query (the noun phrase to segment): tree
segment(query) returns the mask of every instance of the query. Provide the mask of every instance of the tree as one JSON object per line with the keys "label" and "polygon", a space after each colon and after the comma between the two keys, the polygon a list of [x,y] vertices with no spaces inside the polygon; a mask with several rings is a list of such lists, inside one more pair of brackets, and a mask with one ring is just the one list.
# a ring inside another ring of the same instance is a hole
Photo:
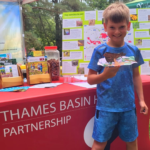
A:
{"label": "tree", "polygon": [[[55,23],[54,18],[50,16],[50,14],[46,11],[44,11],[40,9],[32,9],[35,7],[39,6],[39,4],[35,2],[36,3],[27,4],[23,6],[23,19],[24,25],[25,37],[25,41],[26,49],[29,49],[34,46],[36,49],[41,50],[39,49],[44,49],[44,46],[49,45],[55,45]],[[31,38],[33,34],[34,43],[33,40],[28,40],[31,39]],[[26,42],[28,41],[32,41],[30,44]],[[37,46],[35,46],[36,44],[37,42]],[[30,46],[32,47],[27,47]],[[50,35],[49,33],[50,31]]]}
{"label": "tree", "polygon": [[[108,5],[117,1],[120,1],[118,0],[85,0],[87,4],[93,8],[95,11],[95,9],[98,10],[104,10]],[[126,3],[134,0],[122,0],[122,2]]]}
{"label": "tree", "polygon": [[34,34],[31,32],[26,31],[25,33],[27,38],[25,38],[26,49],[28,50],[33,47],[38,50],[41,50],[42,49],[42,45],[40,41],[39,39],[38,41],[38,37]]}
{"label": "tree", "polygon": [[87,4],[93,8],[94,11],[95,9],[98,10],[103,10],[109,5],[109,1],[105,0],[86,0]]}
{"label": "tree", "polygon": [[62,18],[61,16],[63,12],[67,12],[80,11],[90,10],[91,8],[84,3],[83,3],[79,0],[69,1],[71,0],[64,0],[60,1],[56,0],[53,0],[55,12],[54,17],[55,15],[56,31],[56,45],[57,45],[59,50],[62,50]]}
{"label": "tree", "polygon": [[83,11],[92,10],[92,8],[85,3],[79,0],[50,0],[39,0],[41,1],[34,2],[30,4],[27,4],[23,6],[23,18],[25,26],[24,25],[25,34],[25,41],[29,41],[30,40],[26,40],[28,37],[26,35],[27,32],[33,33],[37,37],[36,39],[34,35],[35,42],[33,43],[36,43],[36,40],[40,41],[42,45],[42,48],[47,45],[57,45],[59,50],[62,51],[62,13],[64,12]]}

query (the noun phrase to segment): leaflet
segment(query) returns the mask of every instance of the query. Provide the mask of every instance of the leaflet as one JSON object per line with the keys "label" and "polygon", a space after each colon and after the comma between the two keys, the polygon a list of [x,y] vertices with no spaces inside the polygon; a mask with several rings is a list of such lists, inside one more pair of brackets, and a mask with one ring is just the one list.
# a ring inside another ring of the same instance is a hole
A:
{"label": "leaflet", "polygon": [[96,20],[96,11],[85,11],[85,20],[92,20],[92,19]]}
{"label": "leaflet", "polygon": [[5,72],[8,73],[12,73],[12,77],[18,77],[19,76],[18,72],[18,68],[17,65],[8,65],[6,66],[5,67]]}
{"label": "leaflet", "polygon": [[12,54],[10,53],[3,53],[5,54],[0,54],[0,60],[11,59],[12,59]]}
{"label": "leaflet", "polygon": [[138,12],[138,21],[150,21],[150,9],[139,9]]}
{"label": "leaflet", "polygon": [[78,44],[78,41],[63,41],[63,50],[79,50],[80,48]]}
{"label": "leaflet", "polygon": [[135,60],[134,56],[129,57],[123,56],[121,57],[117,57],[119,58],[114,59],[114,62],[109,62],[108,63],[107,58],[103,58],[99,59],[98,64],[99,65],[104,67],[111,66],[119,66],[117,65],[121,66],[126,65],[131,65],[138,62],[135,61]]}
{"label": "leaflet", "polygon": [[47,61],[40,61],[38,62],[28,62],[29,75],[42,74],[48,74],[48,66]]}
{"label": "leaflet", "polygon": [[68,61],[64,61],[62,62],[63,68],[62,69],[62,73],[76,73],[77,71],[77,67],[72,65],[72,62]]}
{"label": "leaflet", "polygon": [[141,50],[141,54],[143,58],[144,59],[150,59],[150,50]]}
{"label": "leaflet", "polygon": [[77,19],[64,19],[63,22],[63,28],[67,28],[76,27],[82,26],[83,24],[82,20],[79,18]]}
{"label": "leaflet", "polygon": [[86,82],[78,82],[76,83],[70,83],[70,84],[82,87],[87,88],[96,88],[98,86],[96,84],[92,85],[91,85]]}
{"label": "leaflet", "polygon": [[82,59],[82,51],[78,51],[72,52],[74,51],[65,50],[67,51],[63,51],[63,58],[64,60],[77,59]]}
{"label": "leaflet", "polygon": [[137,31],[139,32],[135,32],[135,38],[148,37],[150,37],[149,32],[150,31]]}
{"label": "leaflet", "polygon": [[1,76],[2,78],[6,77],[4,78],[9,77],[18,77],[19,76],[18,72],[18,68],[17,65],[11,65],[3,66],[5,65],[0,65],[0,70]]}
{"label": "leaflet", "polygon": [[5,66],[15,64],[17,64],[16,59],[6,59],[4,60],[0,60],[0,65],[4,65]]}
{"label": "leaflet", "polygon": [[86,67],[88,67],[88,63],[80,63],[80,67],[83,68],[84,68],[84,74],[86,74],[87,76],[89,69]]}
{"label": "leaflet", "polygon": [[130,10],[130,14],[136,14],[136,9],[130,9],[129,12]]}
{"label": "leaflet", "polygon": [[150,61],[145,61],[145,62],[141,67],[141,73],[144,75],[150,75]]}
{"label": "leaflet", "polygon": [[139,23],[139,29],[149,29],[150,27],[150,23]]}
{"label": "leaflet", "polygon": [[26,91],[29,87],[30,86],[24,86],[22,87],[14,87],[2,89],[0,89],[0,92],[22,92]]}
{"label": "leaflet", "polygon": [[56,86],[63,84],[61,83],[45,83],[43,84],[39,84],[31,86],[30,88],[51,88],[58,87]]}
{"label": "leaflet", "polygon": [[64,40],[71,39],[82,39],[82,29],[63,29],[63,38]]}
{"label": "leaflet", "polygon": [[103,15],[103,11],[98,11],[98,20],[101,21],[102,21]]}
{"label": "leaflet", "polygon": [[150,46],[150,39],[135,39],[135,45],[139,48],[149,48]]}

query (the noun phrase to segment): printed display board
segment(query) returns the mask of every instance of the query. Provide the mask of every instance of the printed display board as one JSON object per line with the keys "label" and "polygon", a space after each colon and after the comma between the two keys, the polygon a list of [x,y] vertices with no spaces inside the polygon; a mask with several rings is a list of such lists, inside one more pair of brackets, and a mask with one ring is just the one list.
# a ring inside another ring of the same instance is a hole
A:
{"label": "printed display board", "polygon": [[[62,50],[62,73],[65,74],[86,74],[88,73],[88,69],[87,67],[92,55],[94,48],[101,44],[106,42],[110,39],[109,38],[107,34],[104,30],[103,23],[103,10],[99,10],[95,11],[75,12],[71,12],[63,13],[63,21],[62,40],[63,38],[62,45],[63,45]],[[150,73],[150,9],[148,8],[146,9],[130,9],[130,13],[131,27],[130,31],[128,31],[126,36],[125,38],[125,42],[136,45],[140,50],[145,62],[140,68],[141,74],[149,75]]]}
{"label": "printed display board", "polygon": [[15,58],[17,61],[17,63],[23,64],[23,60],[22,45],[22,35],[21,31],[22,29],[21,20],[19,4],[16,2],[0,2],[0,15],[1,13],[0,20],[0,54],[4,54],[11,53],[12,58]]}

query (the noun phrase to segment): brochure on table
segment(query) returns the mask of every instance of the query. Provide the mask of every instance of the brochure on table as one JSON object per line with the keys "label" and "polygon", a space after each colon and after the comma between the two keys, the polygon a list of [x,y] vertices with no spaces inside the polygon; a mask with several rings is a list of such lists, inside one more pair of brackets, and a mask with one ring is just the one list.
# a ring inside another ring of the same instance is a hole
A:
{"label": "brochure on table", "polygon": [[[104,31],[102,14],[103,14],[103,10],[99,10],[95,11],[75,12],[69,12],[63,13],[63,25],[62,36],[63,40],[62,45],[62,71],[63,75],[68,74],[86,74],[89,72],[88,71],[87,67],[92,55],[94,48],[100,44],[106,42],[110,39],[109,38],[106,32]],[[136,45],[140,50],[145,62],[145,64],[140,67],[141,74],[150,74],[150,8],[145,8],[147,9],[130,9],[131,29],[127,33],[125,40],[128,44],[129,43]]]}
{"label": "brochure on table", "polygon": [[27,58],[27,65],[26,63],[27,71],[27,80],[28,84],[35,84],[44,83],[51,82],[51,78],[50,73],[49,66],[47,62],[47,56],[43,56],[45,55],[45,52],[39,51],[30,51],[32,52],[28,53],[29,54]]}
{"label": "brochure on table", "polygon": [[11,53],[7,53],[3,54],[0,54],[0,75],[2,78],[5,77],[17,77],[19,76],[18,72],[18,68],[16,64],[16,59],[12,59],[12,57]]}
{"label": "brochure on table", "polygon": [[8,88],[0,89],[0,92],[22,92],[26,91],[29,87],[30,86],[23,86],[21,87],[12,87]]}
{"label": "brochure on table", "polygon": [[28,57],[27,60],[29,71],[29,75],[42,74],[48,74],[48,70],[47,57],[45,56],[41,56],[37,57]]}

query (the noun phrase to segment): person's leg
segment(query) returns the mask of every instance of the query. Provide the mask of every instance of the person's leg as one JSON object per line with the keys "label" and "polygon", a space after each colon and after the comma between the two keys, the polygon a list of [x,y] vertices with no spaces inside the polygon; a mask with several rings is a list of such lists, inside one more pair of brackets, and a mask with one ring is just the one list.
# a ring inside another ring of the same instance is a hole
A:
{"label": "person's leg", "polygon": [[105,146],[106,146],[107,142],[98,142],[94,140],[93,147],[92,145],[92,150],[104,150]]}
{"label": "person's leg", "polygon": [[107,142],[105,141],[108,141],[111,137],[114,129],[118,122],[118,116],[117,114],[119,113],[108,112],[106,111],[96,110],[94,122],[93,134],[92,136],[95,141],[94,142],[92,148],[92,150],[104,150],[106,146]]}
{"label": "person's leg", "polygon": [[127,145],[126,150],[138,150],[137,142],[137,138],[135,141],[131,142],[126,142],[126,147]]}
{"label": "person's leg", "polygon": [[119,129],[119,135],[122,140],[126,142],[127,148],[125,149],[130,150],[138,150],[137,141],[138,133],[137,122],[137,118],[134,108],[133,110],[125,112],[122,112],[120,116]]}

